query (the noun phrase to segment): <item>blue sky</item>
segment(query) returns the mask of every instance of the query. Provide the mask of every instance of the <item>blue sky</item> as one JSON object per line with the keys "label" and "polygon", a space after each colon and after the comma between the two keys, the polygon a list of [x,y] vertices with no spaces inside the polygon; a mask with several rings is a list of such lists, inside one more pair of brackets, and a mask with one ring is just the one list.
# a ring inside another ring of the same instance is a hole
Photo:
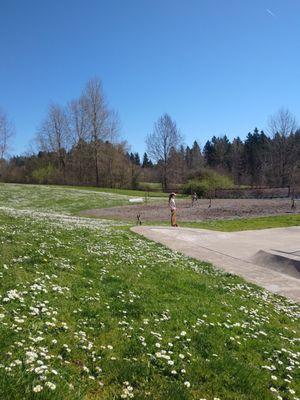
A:
{"label": "blue sky", "polygon": [[203,145],[213,135],[227,135],[231,138],[237,135],[243,137],[256,126],[260,129],[266,128],[269,116],[283,106],[288,108],[298,117],[300,113],[299,79],[300,75],[300,0],[294,0],[61,0],[0,0],[0,106],[5,109],[15,124],[17,133],[13,152],[18,155],[26,150],[50,102],[65,103],[78,96],[89,77],[100,76],[110,105],[120,114],[122,136],[132,145],[132,151],[145,151],[144,138],[152,130],[154,121],[163,113],[168,112],[177,122],[188,145],[196,139]]}

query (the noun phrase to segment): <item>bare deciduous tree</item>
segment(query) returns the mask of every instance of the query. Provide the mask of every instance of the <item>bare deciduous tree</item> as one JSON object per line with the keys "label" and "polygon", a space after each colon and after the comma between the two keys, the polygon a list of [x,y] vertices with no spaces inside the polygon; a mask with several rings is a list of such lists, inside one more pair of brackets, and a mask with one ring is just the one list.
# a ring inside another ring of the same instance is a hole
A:
{"label": "bare deciduous tree", "polygon": [[74,174],[82,181],[84,180],[84,170],[87,168],[83,167],[87,164],[88,158],[88,154],[86,150],[87,146],[88,136],[88,126],[87,109],[86,98],[82,96],[70,102],[67,107],[67,111],[68,125],[70,130],[70,134],[72,149],[72,169],[74,170]]}
{"label": "bare deciduous tree", "polygon": [[100,176],[99,166],[100,162],[100,144],[106,140],[110,140],[112,142],[118,131],[118,122],[116,114],[108,108],[108,104],[104,95],[101,82],[97,77],[88,82],[84,91],[83,96],[85,100],[86,112],[88,127],[88,134],[89,140],[93,146],[93,153],[96,185],[99,186]]}
{"label": "bare deciduous tree", "polygon": [[269,122],[269,130],[271,134],[273,137],[277,134],[282,135],[280,136],[286,137],[293,133],[297,130],[298,126],[296,119],[292,113],[287,109],[283,108],[281,108],[278,112],[270,117]]}
{"label": "bare deciduous tree", "polygon": [[291,139],[297,130],[298,126],[296,119],[291,112],[287,109],[282,108],[269,119],[269,131],[273,138],[272,144],[273,148],[272,155],[272,165],[274,173],[277,177],[277,184],[283,186],[292,184],[293,176],[297,162],[297,151]]}
{"label": "bare deciduous tree", "polygon": [[170,156],[173,149],[177,150],[182,143],[182,137],[177,127],[176,122],[167,114],[163,114],[158,120],[155,124],[153,132],[147,136],[146,140],[147,150],[148,154],[157,162],[161,165],[162,173],[162,183],[165,190],[168,185],[169,166]]}
{"label": "bare deciduous tree", "polygon": [[70,132],[67,119],[66,112],[60,105],[56,104],[50,104],[47,115],[41,125],[36,138],[39,145],[42,150],[51,152],[56,153],[60,169],[63,173],[63,177],[65,175],[66,159],[66,151],[68,150],[70,143]]}
{"label": "bare deciduous tree", "polygon": [[75,144],[82,140],[87,140],[88,136],[88,121],[87,114],[86,110],[87,110],[86,98],[82,95],[81,97],[72,101],[68,104],[67,111],[68,123],[70,131],[72,144]]}
{"label": "bare deciduous tree", "polygon": [[13,126],[11,122],[8,118],[6,113],[2,110],[0,108],[0,160],[4,158],[4,157],[7,153],[9,149],[11,140],[14,135],[15,131]]}

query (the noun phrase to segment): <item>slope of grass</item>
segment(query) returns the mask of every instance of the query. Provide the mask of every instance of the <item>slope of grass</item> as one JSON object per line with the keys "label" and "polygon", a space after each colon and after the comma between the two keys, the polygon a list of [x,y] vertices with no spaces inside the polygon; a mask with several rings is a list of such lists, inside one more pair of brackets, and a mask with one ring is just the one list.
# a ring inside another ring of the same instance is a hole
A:
{"label": "slope of grass", "polygon": [[[149,202],[158,201],[161,199],[165,202],[167,197],[167,193],[157,192],[147,192],[135,190],[90,187],[47,185],[36,185],[8,184],[0,183],[0,204],[10,207],[22,209],[28,209],[48,211],[55,211],[75,214],[83,210],[97,208],[103,208],[134,204],[129,202],[130,198],[141,197]],[[179,198],[184,198],[184,195],[178,195]]]}
{"label": "slope of grass", "polygon": [[75,213],[86,209],[108,207],[130,204],[129,201],[131,195],[125,193],[109,191],[105,192],[94,188],[80,188],[64,186],[34,185],[4,184],[0,184],[0,204],[7,207],[11,207],[21,209],[28,209],[48,211],[55,211],[67,213]]}
{"label": "slope of grass", "polygon": [[24,211],[11,207],[0,212],[0,398],[12,400],[44,399],[71,400],[117,399],[121,398],[177,400],[187,399],[268,400],[275,399],[296,400],[300,395],[300,364],[299,321],[300,306],[246,283],[239,278],[216,270],[211,266],[183,256],[131,233],[127,228],[105,221],[62,216],[57,214]]}
{"label": "slope of grass", "polygon": [[63,186],[64,188],[71,189],[76,189],[101,192],[104,193],[108,193],[127,196],[140,197],[145,197],[146,195],[150,198],[159,198],[161,197],[166,198],[167,194],[161,191],[157,192],[146,191],[140,190],[120,189],[110,188],[88,187],[82,186]]}

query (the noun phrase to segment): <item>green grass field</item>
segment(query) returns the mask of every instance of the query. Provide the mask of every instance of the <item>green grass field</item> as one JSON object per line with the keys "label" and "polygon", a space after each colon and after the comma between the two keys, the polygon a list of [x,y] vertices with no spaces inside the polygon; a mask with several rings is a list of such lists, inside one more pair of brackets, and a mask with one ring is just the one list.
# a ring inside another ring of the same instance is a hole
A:
{"label": "green grass field", "polygon": [[[289,215],[268,216],[264,217],[248,218],[224,219],[225,220],[210,220],[198,222],[191,222],[179,221],[180,226],[183,227],[196,228],[231,232],[236,231],[251,230],[286,227],[295,226],[300,226],[300,214],[287,214]],[[153,221],[145,223],[148,225],[169,225],[169,222]]]}
{"label": "green grass field", "polygon": [[[75,189],[82,190],[95,191],[103,193],[109,193],[119,195],[128,196],[139,197],[143,197],[147,196],[150,198],[159,198],[161,197],[166,198],[167,194],[161,191],[151,191],[135,190],[125,189],[103,188],[93,187],[77,186],[55,186],[60,188],[62,187],[68,189]],[[178,196],[181,197],[185,197],[187,196],[181,195]],[[151,185],[148,186],[151,188]]]}
{"label": "green grass field", "polygon": [[94,208],[109,207],[119,205],[127,205],[130,197],[127,195],[116,193],[106,193],[98,191],[93,188],[89,190],[82,188],[57,186],[39,185],[0,184],[0,205],[20,209],[30,209],[34,210],[70,213],[72,214],[88,208]]}
{"label": "green grass field", "polygon": [[176,400],[195,399],[220,400],[295,400],[300,398],[300,306],[283,298],[269,293],[236,277],[216,270],[210,265],[193,260],[133,234],[122,222],[87,219],[69,215],[84,207],[93,208],[96,203],[105,206],[128,199],[115,199],[86,190],[79,193],[61,188],[54,194],[45,187],[12,185],[0,186],[0,399],[15,400],[39,399],[70,400],[123,399],[121,398]]}

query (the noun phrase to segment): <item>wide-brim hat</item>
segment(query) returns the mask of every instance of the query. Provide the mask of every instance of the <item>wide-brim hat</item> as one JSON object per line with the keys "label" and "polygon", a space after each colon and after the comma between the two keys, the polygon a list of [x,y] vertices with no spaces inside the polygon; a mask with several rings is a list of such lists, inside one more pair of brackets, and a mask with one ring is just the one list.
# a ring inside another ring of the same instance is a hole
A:
{"label": "wide-brim hat", "polygon": [[170,194],[176,196],[176,193],[173,192]]}

